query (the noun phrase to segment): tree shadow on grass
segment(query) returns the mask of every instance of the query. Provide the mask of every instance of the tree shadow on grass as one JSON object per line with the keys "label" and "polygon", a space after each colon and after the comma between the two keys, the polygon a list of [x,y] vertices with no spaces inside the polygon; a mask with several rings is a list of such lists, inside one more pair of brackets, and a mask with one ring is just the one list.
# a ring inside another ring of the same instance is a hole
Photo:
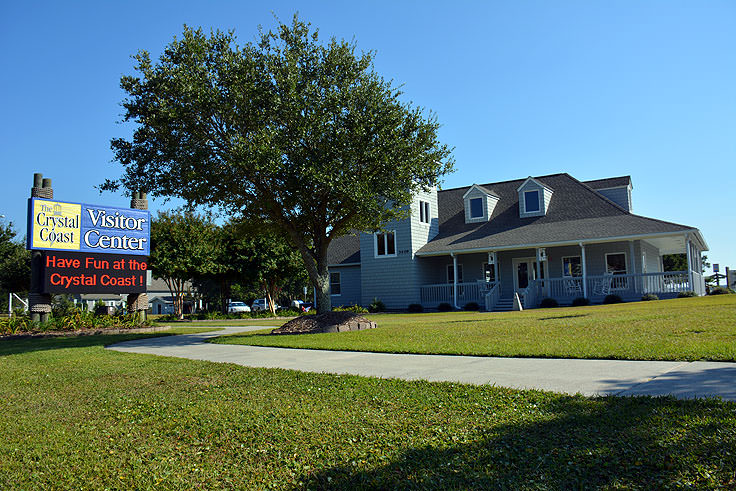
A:
{"label": "tree shadow on grass", "polygon": [[537,416],[520,416],[515,423],[495,425],[491,416],[472,442],[434,447],[410,448],[402,452],[389,463],[369,470],[356,470],[352,465],[338,466],[302,476],[306,488],[315,489],[586,489],[617,487],[647,489],[669,487],[736,487],[736,424],[734,418],[736,404],[716,401],[683,401],[670,398],[621,398],[611,397],[591,399],[563,396],[540,404],[529,412]]}

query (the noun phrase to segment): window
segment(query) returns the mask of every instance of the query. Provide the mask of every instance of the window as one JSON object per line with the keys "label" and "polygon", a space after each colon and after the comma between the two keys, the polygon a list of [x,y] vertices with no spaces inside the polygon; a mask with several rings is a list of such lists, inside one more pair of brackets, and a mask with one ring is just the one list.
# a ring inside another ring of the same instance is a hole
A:
{"label": "window", "polygon": [[391,232],[379,233],[375,234],[376,245],[375,249],[376,253],[376,257],[385,257],[396,256],[395,232]]}
{"label": "window", "polygon": [[340,295],[341,293],[340,276],[340,272],[331,272],[330,275],[330,289],[331,295]]}
{"label": "window", "polygon": [[[447,265],[447,282],[451,284],[454,283],[454,269],[452,264]],[[458,283],[463,283],[463,271],[462,264],[457,264],[458,278]]]}
{"label": "window", "polygon": [[495,275],[494,265],[487,263],[483,263],[482,270],[482,277],[485,282],[496,282]]}
{"label": "window", "polygon": [[540,211],[539,193],[538,189],[533,191],[528,191],[524,192],[525,209],[525,213],[536,212]]}
{"label": "window", "polygon": [[605,253],[606,263],[606,270],[608,273],[619,274],[627,274],[627,262],[625,253]]}
{"label": "window", "polygon": [[563,257],[562,260],[563,276],[572,277],[581,277],[582,275],[581,256],[572,256],[570,257]]}
{"label": "window", "polygon": [[469,200],[470,208],[470,218],[483,218],[483,198],[472,198]]}
{"label": "window", "polygon": [[425,223],[430,223],[430,210],[429,206],[430,206],[429,202],[424,201],[420,201],[419,203],[420,215],[420,222]]}

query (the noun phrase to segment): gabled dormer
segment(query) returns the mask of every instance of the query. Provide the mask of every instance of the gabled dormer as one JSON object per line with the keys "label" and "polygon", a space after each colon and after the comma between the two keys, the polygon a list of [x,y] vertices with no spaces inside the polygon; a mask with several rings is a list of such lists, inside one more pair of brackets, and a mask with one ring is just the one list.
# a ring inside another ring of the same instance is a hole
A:
{"label": "gabled dormer", "polygon": [[489,221],[495,207],[499,200],[499,197],[481,186],[474,184],[469,189],[463,196],[465,213],[465,223],[476,223]]}
{"label": "gabled dormer", "polygon": [[519,198],[519,210],[521,218],[536,217],[546,215],[553,192],[551,188],[534,179],[530,175],[517,190]]}

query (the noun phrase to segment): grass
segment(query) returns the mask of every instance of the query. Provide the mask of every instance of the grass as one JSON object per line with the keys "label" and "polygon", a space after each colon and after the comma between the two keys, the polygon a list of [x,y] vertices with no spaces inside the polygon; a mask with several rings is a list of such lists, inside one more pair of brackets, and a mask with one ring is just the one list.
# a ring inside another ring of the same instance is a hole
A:
{"label": "grass", "polygon": [[154,321],[156,325],[161,325],[189,327],[201,327],[205,326],[228,327],[253,326],[273,326],[275,327],[283,325],[289,319],[233,319],[182,321]]}
{"label": "grass", "polygon": [[736,403],[707,400],[680,401],[669,398],[597,398],[444,383],[412,382],[238,367],[233,365],[105,351],[102,345],[145,335],[118,335],[3,341],[0,345],[0,489],[152,489],[230,488],[245,489],[444,489],[495,488],[524,489],[695,487],[700,489],[736,487]]}
{"label": "grass", "polygon": [[379,324],[376,330],[327,334],[271,336],[262,331],[217,338],[211,342],[299,348],[404,353],[474,355],[485,356],[583,358],[645,360],[701,360],[736,361],[736,294],[706,297],[569,308],[537,309],[520,312],[492,313],[465,312],[418,314],[387,314],[367,316]]}

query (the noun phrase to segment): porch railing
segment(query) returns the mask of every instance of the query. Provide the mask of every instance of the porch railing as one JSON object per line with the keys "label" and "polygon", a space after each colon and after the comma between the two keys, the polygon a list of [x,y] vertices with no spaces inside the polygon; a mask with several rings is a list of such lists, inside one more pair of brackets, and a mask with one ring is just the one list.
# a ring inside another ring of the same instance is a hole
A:
{"label": "porch railing", "polygon": [[[697,273],[693,274],[693,286],[690,285],[687,272],[680,271],[678,272],[666,272],[635,274],[622,274],[587,276],[586,283],[588,297],[600,297],[608,294],[629,295],[642,295],[647,293],[662,294],[675,294],[683,291],[692,290],[701,295]],[[534,281],[539,285],[537,290],[538,296],[568,299],[584,296],[583,281],[582,277],[569,277],[567,278],[552,278]]]}
{"label": "porch railing", "polygon": [[500,283],[497,282],[493,283],[489,283],[486,285],[492,285],[485,295],[485,310],[489,312],[493,311],[500,298]]}
{"label": "porch railing", "polygon": [[[420,300],[423,305],[429,307],[435,307],[442,303],[448,303],[452,304],[454,300],[453,287],[453,283],[425,285],[420,287]],[[482,306],[485,300],[485,295],[490,289],[485,282],[480,281],[478,282],[466,282],[457,284],[457,302],[459,308],[470,302],[475,302]]]}

